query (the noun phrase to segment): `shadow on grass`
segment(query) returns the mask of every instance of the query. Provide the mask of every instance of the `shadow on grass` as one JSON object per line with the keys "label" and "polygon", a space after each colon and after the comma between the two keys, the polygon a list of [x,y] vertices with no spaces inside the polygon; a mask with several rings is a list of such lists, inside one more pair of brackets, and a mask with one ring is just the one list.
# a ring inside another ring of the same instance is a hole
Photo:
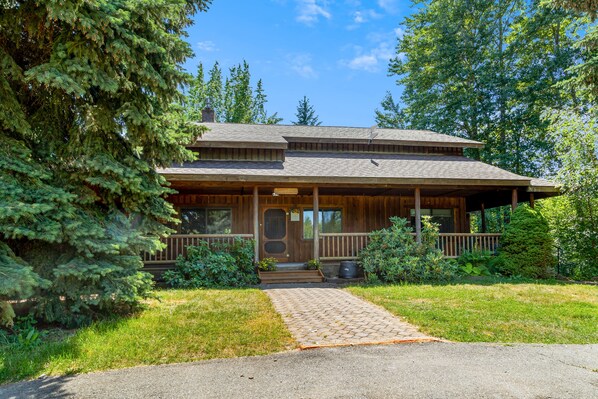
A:
{"label": "shadow on grass", "polygon": [[[97,322],[81,328],[73,334],[68,334],[67,330],[57,329],[39,330],[47,334],[38,346],[28,348],[17,344],[0,345],[0,384],[4,384],[21,380],[34,378],[46,372],[53,361],[59,359],[67,362],[71,359],[76,360],[81,356],[81,343],[79,337],[80,333],[92,329],[95,333],[104,334],[119,328],[128,318],[121,317]],[[82,372],[80,368],[72,367],[60,373],[68,376]],[[52,379],[57,381],[50,386],[55,386],[59,379]],[[5,387],[0,385],[0,392]],[[44,398],[44,395],[37,395]]]}

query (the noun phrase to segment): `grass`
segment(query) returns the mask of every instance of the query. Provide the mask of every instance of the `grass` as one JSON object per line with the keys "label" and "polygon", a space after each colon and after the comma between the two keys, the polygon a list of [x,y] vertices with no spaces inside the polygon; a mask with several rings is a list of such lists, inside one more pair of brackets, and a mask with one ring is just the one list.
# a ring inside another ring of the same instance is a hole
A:
{"label": "grass", "polygon": [[536,282],[526,283],[513,283],[497,280],[486,279],[479,281],[464,281],[449,285],[356,286],[347,288],[350,292],[381,306],[393,313],[420,327],[421,332],[437,337],[460,342],[545,343],[578,344],[598,343],[598,287],[581,285]]}
{"label": "grass", "polygon": [[30,349],[14,346],[0,346],[0,384],[43,375],[63,375],[135,366],[195,361],[206,359],[269,354],[294,347],[295,343],[265,294],[257,289],[226,290],[170,290],[157,292],[161,301],[151,300],[147,309],[132,317],[100,322],[65,336],[64,332],[51,336],[40,346]]}

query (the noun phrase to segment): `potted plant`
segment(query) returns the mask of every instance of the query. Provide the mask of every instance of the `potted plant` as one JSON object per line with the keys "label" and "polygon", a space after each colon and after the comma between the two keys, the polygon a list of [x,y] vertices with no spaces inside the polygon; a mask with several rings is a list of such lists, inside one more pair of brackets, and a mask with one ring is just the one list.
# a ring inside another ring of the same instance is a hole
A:
{"label": "potted plant", "polygon": [[311,259],[306,263],[307,269],[308,270],[321,270],[322,266],[321,262],[317,259]]}

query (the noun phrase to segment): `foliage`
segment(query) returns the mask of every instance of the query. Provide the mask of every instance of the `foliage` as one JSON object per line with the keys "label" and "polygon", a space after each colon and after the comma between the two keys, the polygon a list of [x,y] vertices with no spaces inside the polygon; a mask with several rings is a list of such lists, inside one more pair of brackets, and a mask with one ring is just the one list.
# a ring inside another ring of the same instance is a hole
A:
{"label": "foliage", "polygon": [[0,242],[0,327],[11,327],[15,314],[10,303],[6,300],[13,299],[24,299],[29,297],[33,294],[35,287],[48,287],[49,281],[41,279],[32,269],[27,263],[16,257],[7,244]]}
{"label": "foliage", "polygon": [[409,322],[418,326],[421,331],[432,336],[459,342],[503,342],[593,344],[598,343],[598,297],[595,286],[538,281],[521,281],[507,278],[481,277],[482,278],[458,280],[449,284],[419,285],[409,284],[376,286],[348,287],[349,291],[385,308]]}
{"label": "foliage", "polygon": [[[102,315],[131,310],[151,291],[150,276],[142,271],[141,253],[162,248],[159,238],[170,231],[166,224],[176,221],[174,211],[165,198],[171,191],[155,169],[193,158],[184,145],[201,133],[201,128],[189,123],[179,106],[173,105],[182,99],[178,87],[186,84],[189,78],[180,65],[192,54],[190,46],[183,40],[192,15],[207,8],[208,0],[165,2],[140,2],[132,0],[117,0],[109,2],[88,2],[77,0],[42,2],[29,0],[5,3],[0,16],[0,193],[0,240],[9,246],[16,256],[2,256],[0,270],[14,268],[16,258],[25,281],[35,279],[26,269],[51,282],[48,287],[37,286],[37,314],[47,320],[71,324],[84,323]],[[24,292],[14,295],[23,298],[30,293]]]}
{"label": "foliage", "polygon": [[542,212],[549,221],[558,246],[562,248],[565,262],[574,264],[573,271],[578,278],[590,278],[598,275],[598,107],[592,107],[585,113],[572,109],[551,112],[546,114],[551,122],[550,133],[557,143],[557,152],[561,167],[556,177],[564,198],[552,199],[541,204]]}
{"label": "foliage", "polygon": [[0,333],[0,384],[18,380],[35,378],[43,374],[56,376],[146,365],[192,362],[206,359],[261,355],[279,352],[293,348],[296,344],[265,293],[256,289],[228,289],[174,290],[157,291],[157,298],[149,301],[147,308],[132,318],[117,318],[100,321],[74,331],[62,330],[54,328],[43,331],[42,345],[28,348],[3,343]]}
{"label": "foliage", "polygon": [[32,313],[28,314],[29,315],[16,317],[13,324],[9,330],[0,330],[0,339],[0,344],[13,345],[20,348],[29,349],[33,348],[41,344],[44,333],[35,327],[36,321]]}
{"label": "foliage", "polygon": [[228,76],[224,78],[219,64],[217,61],[207,75],[209,80],[205,81],[203,64],[199,63],[197,73],[191,84],[185,99],[185,109],[189,118],[196,121],[201,121],[201,112],[208,104],[215,112],[215,122],[240,123],[273,124],[283,121],[276,113],[268,116],[265,106],[267,99],[261,78],[258,80],[255,93],[251,85],[251,75],[249,65],[245,60],[243,63],[230,68]]}
{"label": "foliage", "polygon": [[322,266],[322,265],[319,259],[310,259],[307,263],[307,269],[310,270],[321,270]]}
{"label": "foliage", "polygon": [[295,116],[297,120],[291,123],[297,125],[320,126],[322,122],[319,121],[319,117],[315,114],[315,110],[313,106],[309,103],[309,99],[304,95],[303,99],[299,100]]}
{"label": "foliage", "polygon": [[375,109],[375,118],[377,126],[381,128],[393,128],[402,129],[406,127],[405,121],[405,117],[400,108],[399,104],[394,101],[391,93],[388,90],[380,105],[383,110]]}
{"label": "foliage", "polygon": [[214,244],[211,248],[209,243],[203,240],[196,246],[190,246],[186,248],[186,256],[179,255],[175,269],[166,271],[163,275],[163,279],[169,286],[179,288],[224,287],[241,287],[257,283],[257,277],[253,264],[253,241],[236,238],[233,244]]}
{"label": "foliage", "polygon": [[395,58],[391,61],[389,73],[398,77],[397,83],[404,87],[401,98],[404,108],[400,110],[385,98],[383,108],[390,112],[391,117],[410,128],[431,130],[485,142],[485,148],[468,150],[470,155],[520,174],[541,175],[554,168],[553,141],[546,135],[547,123],[540,116],[544,109],[566,105],[578,100],[574,93],[561,91],[554,85],[568,78],[575,72],[569,70],[579,58],[580,50],[573,47],[574,39],[588,26],[573,13],[539,6],[537,1],[527,2],[519,0],[502,1],[430,0],[415,0],[415,12],[404,20],[405,34],[398,41]]}
{"label": "foliage", "polygon": [[444,259],[442,251],[435,248],[435,244],[438,237],[438,226],[432,223],[427,217],[423,217],[422,238],[421,244],[416,242],[412,234],[412,229],[407,226],[407,220],[399,217],[390,218],[391,226],[371,233],[368,245],[361,251],[359,259],[368,281],[375,281],[379,279],[385,282],[396,282],[403,281],[410,282],[443,281],[449,280],[455,276],[456,267],[453,262]]}
{"label": "foliage", "polygon": [[499,249],[499,255],[493,265],[500,274],[533,278],[546,278],[553,275],[556,262],[554,254],[554,241],[550,233],[548,223],[538,210],[533,209],[525,204],[517,207],[512,216],[511,221],[506,227],[501,239],[501,245]]}
{"label": "foliage", "polygon": [[258,262],[257,266],[260,271],[276,271],[277,269],[277,265],[278,261],[275,258],[269,257],[263,259]]}
{"label": "foliage", "polygon": [[492,252],[481,250],[473,250],[471,251],[466,251],[461,254],[457,260],[460,269],[465,275],[480,276],[488,276],[491,274],[489,269],[490,263],[493,258]]}

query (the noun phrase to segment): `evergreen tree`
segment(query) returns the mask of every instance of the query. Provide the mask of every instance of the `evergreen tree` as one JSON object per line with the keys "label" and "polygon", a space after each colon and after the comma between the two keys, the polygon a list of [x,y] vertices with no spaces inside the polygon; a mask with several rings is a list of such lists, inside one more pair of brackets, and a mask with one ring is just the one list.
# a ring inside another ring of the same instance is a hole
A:
{"label": "evergreen tree", "polygon": [[201,110],[206,106],[208,99],[216,115],[216,122],[240,123],[275,124],[282,120],[276,113],[268,115],[265,107],[267,100],[262,80],[258,80],[255,95],[251,83],[251,76],[248,62],[230,67],[228,76],[224,80],[218,61],[208,73],[209,78],[206,84],[203,74],[203,67],[198,68],[198,72],[186,97],[186,110],[189,117],[195,120],[201,120]]}
{"label": "evergreen tree", "polygon": [[295,125],[299,125],[320,126],[321,124],[318,117],[315,113],[314,107],[309,103],[309,99],[305,96],[301,101],[300,99],[295,116],[298,121],[292,122]]}
{"label": "evergreen tree", "polygon": [[404,116],[400,108],[399,104],[395,102],[390,92],[387,92],[384,98],[381,103],[382,110],[376,109],[375,112],[375,118],[377,126],[384,128],[405,128]]}
{"label": "evergreen tree", "polygon": [[[164,198],[170,191],[156,169],[193,158],[185,145],[202,131],[188,121],[178,104],[182,99],[178,88],[190,81],[180,65],[193,53],[184,39],[192,15],[207,8],[208,0],[177,2],[140,2],[132,0],[40,2],[25,0],[4,4],[0,17],[0,193],[0,300],[36,295],[36,311],[47,320],[73,324],[82,323],[102,315],[132,309],[151,291],[151,275],[142,272],[141,252],[161,249],[160,238],[171,231],[165,224],[176,222],[174,209]],[[5,302],[2,307],[5,323],[10,314]]]}

